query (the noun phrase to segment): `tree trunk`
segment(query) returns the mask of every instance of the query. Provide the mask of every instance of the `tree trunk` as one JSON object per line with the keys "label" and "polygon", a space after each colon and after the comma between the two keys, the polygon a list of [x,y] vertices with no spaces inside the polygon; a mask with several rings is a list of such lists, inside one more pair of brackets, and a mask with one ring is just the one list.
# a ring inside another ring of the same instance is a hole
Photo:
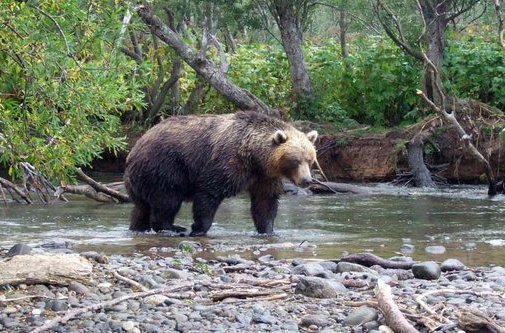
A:
{"label": "tree trunk", "polygon": [[[448,10],[445,1],[422,0],[420,2],[423,16],[426,21],[426,36],[428,47],[426,53],[427,57],[435,66],[439,73],[441,70],[445,45],[445,30],[447,26],[447,21],[444,13]],[[445,106],[443,105],[444,97],[436,87],[437,83],[441,88],[440,76],[436,75],[430,66],[426,66],[423,75],[423,89],[430,100],[434,102],[437,105]]]}
{"label": "tree trunk", "polygon": [[158,17],[154,15],[148,7],[144,6],[140,6],[136,9],[139,15],[150,28],[153,33],[170,46],[171,46],[178,55],[214,88],[225,97],[234,103],[239,108],[245,110],[256,110],[271,115],[277,115],[276,112],[255,96],[248,91],[237,86],[230,81],[228,79],[213,62],[204,56],[200,55],[183,42],[180,36],[160,21]]}
{"label": "tree trunk", "polygon": [[502,13],[501,8],[501,1],[499,0],[494,0],[494,4],[498,22],[497,37],[498,44],[500,47],[505,48],[504,41],[504,31],[505,19]]}
{"label": "tree trunk", "polygon": [[196,83],[195,87],[193,88],[187,101],[183,108],[183,114],[193,114],[197,108],[203,94],[206,83],[203,80],[199,79]]}
{"label": "tree trunk", "polygon": [[425,138],[426,136],[421,133],[415,135],[411,141],[407,144],[408,156],[408,162],[410,167],[417,187],[436,187],[431,177],[431,174],[424,162],[424,153],[423,149]]}
{"label": "tree trunk", "polygon": [[274,0],[274,8],[281,36],[283,47],[289,62],[292,85],[292,94],[296,104],[295,108],[298,117],[303,116],[305,110],[310,108],[313,101],[312,88],[310,80],[304,61],[302,50],[302,35],[300,27],[299,17],[296,16],[294,4],[291,0]]}
{"label": "tree trunk", "polygon": [[349,52],[347,43],[346,38],[347,27],[346,20],[346,15],[347,17],[345,10],[341,9],[340,11],[339,9],[339,38],[341,49],[341,54],[342,58],[346,65],[346,69],[350,69],[350,65],[351,64],[346,61],[347,60],[349,56]]}

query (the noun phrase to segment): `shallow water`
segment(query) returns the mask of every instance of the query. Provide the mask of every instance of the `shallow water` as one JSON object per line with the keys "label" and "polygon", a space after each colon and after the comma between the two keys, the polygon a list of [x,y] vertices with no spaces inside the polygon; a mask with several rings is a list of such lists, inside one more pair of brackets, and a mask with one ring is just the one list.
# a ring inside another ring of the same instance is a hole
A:
{"label": "shallow water", "polygon": [[[207,237],[197,239],[216,253],[234,251],[244,251],[244,257],[270,253],[277,257],[338,258],[346,251],[353,253],[369,250],[378,255],[391,256],[399,251],[403,239],[409,238],[415,249],[411,255],[417,260],[431,259],[440,261],[450,257],[458,258],[468,265],[496,264],[505,266],[505,195],[489,199],[485,187],[453,187],[449,189],[433,191],[399,188],[381,184],[364,186],[373,195],[299,196],[286,196],[282,198],[275,227],[278,237],[269,238],[255,237],[254,228],[249,213],[249,200],[245,195],[226,200],[219,209],[214,223]],[[152,233],[136,235],[128,231],[130,205],[112,204],[101,204],[79,197],[72,197],[71,202],[52,205],[9,205],[0,208],[0,247],[7,248],[16,243],[22,242],[35,245],[56,240],[69,240],[77,251],[95,250],[110,254],[116,253],[129,254],[140,252],[148,253],[151,247],[176,247],[183,238],[166,236]],[[183,206],[176,223],[189,228],[192,222],[189,204]],[[434,255],[424,252],[427,245],[443,245],[448,250],[443,254]]]}

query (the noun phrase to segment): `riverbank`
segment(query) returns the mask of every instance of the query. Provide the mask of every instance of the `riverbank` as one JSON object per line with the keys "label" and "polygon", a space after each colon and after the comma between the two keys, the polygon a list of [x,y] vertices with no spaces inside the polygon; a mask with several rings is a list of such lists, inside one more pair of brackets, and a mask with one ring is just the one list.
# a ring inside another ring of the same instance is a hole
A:
{"label": "riverbank", "polygon": [[[439,326],[446,332],[458,332],[468,315],[461,317],[464,311],[479,311],[497,327],[505,327],[505,267],[467,267],[455,260],[445,261],[442,265],[432,262],[414,264],[406,257],[395,258],[391,261],[379,262],[382,266],[403,267],[388,270],[380,266],[369,267],[337,260],[304,260],[300,258],[289,260],[259,253],[252,260],[233,255],[209,260],[205,259],[205,248],[198,242],[182,241],[175,253],[167,254],[161,249],[152,249],[150,255],[121,256],[117,255],[105,256],[95,252],[73,253],[67,249],[44,252],[39,255],[58,259],[59,268],[77,262],[80,266],[78,275],[67,278],[60,274],[60,286],[56,282],[32,284],[36,277],[44,277],[43,258],[27,280],[2,285],[0,293],[0,329],[9,332],[42,332],[41,325],[55,332],[323,332],[388,332],[386,320],[377,303],[377,281],[383,281],[391,287],[393,299],[409,322],[422,333]],[[12,262],[5,251],[0,254],[0,265]],[[30,252],[29,248],[18,246],[11,254]],[[26,258],[35,255],[29,253],[16,258]],[[7,274],[5,269],[0,274],[0,279]],[[371,262],[361,262],[369,266]]]}

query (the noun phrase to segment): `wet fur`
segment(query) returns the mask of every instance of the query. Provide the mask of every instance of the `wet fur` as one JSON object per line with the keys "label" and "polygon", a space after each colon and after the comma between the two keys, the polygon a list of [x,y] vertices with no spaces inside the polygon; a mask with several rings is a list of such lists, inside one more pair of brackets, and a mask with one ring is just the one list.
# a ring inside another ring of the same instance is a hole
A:
{"label": "wet fur", "polygon": [[[125,174],[125,182],[126,188],[135,206],[132,212],[130,230],[145,231],[152,229],[156,231],[167,230],[181,232],[185,229],[174,225],[174,219],[183,201],[193,201],[193,222],[191,236],[205,235],[212,223],[216,211],[223,199],[247,190],[251,197],[251,213],[258,233],[272,234],[274,221],[282,188],[280,177],[287,162],[281,158],[288,153],[294,156],[307,149],[315,151],[305,135],[282,121],[254,112],[238,112],[234,114],[198,117],[194,116],[181,116],[169,118],[151,129],[139,139],[127,158]],[[277,130],[285,131],[289,141],[279,145],[272,139]]]}

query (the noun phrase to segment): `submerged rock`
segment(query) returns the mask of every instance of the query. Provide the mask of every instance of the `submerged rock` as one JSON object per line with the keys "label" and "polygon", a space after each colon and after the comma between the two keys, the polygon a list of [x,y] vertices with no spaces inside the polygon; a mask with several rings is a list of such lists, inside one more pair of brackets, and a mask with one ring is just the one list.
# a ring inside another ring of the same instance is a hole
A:
{"label": "submerged rock", "polygon": [[446,252],[446,248],[444,246],[440,245],[434,245],[430,246],[427,246],[425,249],[426,252],[432,254],[442,254]]}

